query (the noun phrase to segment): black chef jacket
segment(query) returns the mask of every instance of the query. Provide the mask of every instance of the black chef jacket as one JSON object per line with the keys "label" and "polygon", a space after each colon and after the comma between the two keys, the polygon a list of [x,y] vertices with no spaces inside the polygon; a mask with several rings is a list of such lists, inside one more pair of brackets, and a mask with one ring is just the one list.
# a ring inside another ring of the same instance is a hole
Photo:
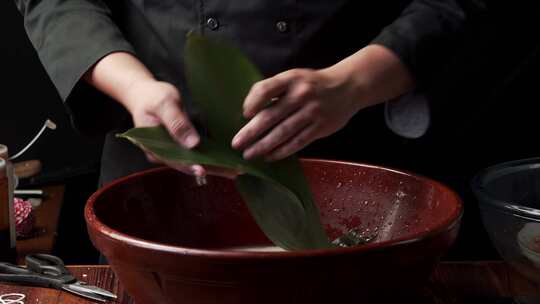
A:
{"label": "black chef jacket", "polygon": [[[230,41],[239,48],[268,76],[292,68],[323,68],[333,64],[371,43],[381,44],[393,51],[411,71],[420,87],[427,86],[446,61],[452,49],[452,44],[462,27],[465,17],[462,7],[456,0],[378,0],[374,1],[346,0],[317,1],[275,0],[225,1],[211,0],[117,0],[108,2],[96,0],[49,0],[45,1],[15,0],[24,18],[25,28],[47,72],[66,104],[77,127],[84,132],[108,131],[103,156],[101,182],[106,183],[114,179],[150,166],[141,152],[126,141],[114,138],[113,134],[130,127],[129,115],[112,101],[100,94],[91,99],[77,97],[88,90],[80,79],[83,74],[101,58],[112,52],[123,51],[133,53],[153,72],[157,79],[167,81],[177,86],[183,94],[188,112],[196,118],[196,110],[190,103],[183,73],[183,51],[186,33],[194,30],[210,37]],[[395,151],[388,152],[384,142],[392,133],[385,129],[377,109],[361,111],[346,130],[328,139],[320,141],[307,150],[306,155],[313,156],[380,162],[383,157],[400,157]]]}

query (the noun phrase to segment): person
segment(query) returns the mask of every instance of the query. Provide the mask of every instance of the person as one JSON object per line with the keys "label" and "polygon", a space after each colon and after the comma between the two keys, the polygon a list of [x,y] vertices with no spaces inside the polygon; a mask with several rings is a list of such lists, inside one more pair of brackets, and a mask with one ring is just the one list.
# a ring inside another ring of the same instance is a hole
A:
{"label": "person", "polygon": [[[349,125],[349,121],[361,117],[363,133],[377,145],[385,138],[377,130],[382,129],[379,120],[368,115],[373,107],[411,91],[428,87],[451,55],[453,43],[459,35],[466,17],[463,6],[455,0],[373,1],[267,1],[259,0],[246,2],[149,0],[115,1],[106,2],[97,0],[43,1],[14,0],[22,15],[27,33],[52,81],[66,104],[76,126],[84,132],[107,131],[102,160],[101,184],[105,184],[124,175],[152,166],[139,149],[113,135],[134,125],[138,127],[162,124],[182,146],[195,148],[200,140],[196,127],[198,114],[186,88],[182,59],[186,33],[193,30],[211,38],[227,40],[242,50],[268,78],[254,85],[245,100],[244,115],[251,120],[234,138],[231,145],[242,152],[246,159],[264,158],[270,161],[277,160],[322,142],[317,151],[339,150],[339,142],[321,140]],[[415,136],[421,135],[429,122],[427,105],[422,98],[408,98],[406,109],[392,112],[393,104],[387,104],[387,113],[405,113],[405,121],[422,122],[392,127],[392,119],[387,119],[394,131],[408,134],[406,128],[419,128]],[[176,166],[180,171],[200,176],[223,173],[199,166]],[[88,84],[108,97],[85,99],[80,97],[89,92]],[[265,107],[267,100],[274,100],[271,106]]]}

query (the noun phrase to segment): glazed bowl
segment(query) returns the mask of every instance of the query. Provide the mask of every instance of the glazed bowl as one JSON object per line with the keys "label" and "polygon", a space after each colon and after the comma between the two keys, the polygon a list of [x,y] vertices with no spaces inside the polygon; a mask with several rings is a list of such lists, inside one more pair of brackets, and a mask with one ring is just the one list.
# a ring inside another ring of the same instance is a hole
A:
{"label": "glazed bowl", "polygon": [[485,169],[476,176],[472,183],[472,187],[478,199],[484,225],[492,241],[503,259],[521,274],[540,285],[540,158],[534,158],[503,163]]}
{"label": "glazed bowl", "polygon": [[461,201],[455,193],[443,185],[430,179],[386,168],[354,163],[318,160],[301,160],[318,206],[322,221],[331,240],[354,228],[373,238],[370,243],[355,247],[300,251],[274,252],[270,249],[260,249],[271,244],[255,223],[231,181],[223,178],[210,177],[206,186],[198,186],[193,178],[167,168],[153,169],[132,175],[114,182],[97,191],[89,200],[85,210],[88,231],[94,244],[108,260],[112,268],[127,291],[138,304],[151,303],[227,304],[238,303],[328,303],[363,299],[412,295],[422,288],[439,259],[455,240],[459,227],[462,211]]}

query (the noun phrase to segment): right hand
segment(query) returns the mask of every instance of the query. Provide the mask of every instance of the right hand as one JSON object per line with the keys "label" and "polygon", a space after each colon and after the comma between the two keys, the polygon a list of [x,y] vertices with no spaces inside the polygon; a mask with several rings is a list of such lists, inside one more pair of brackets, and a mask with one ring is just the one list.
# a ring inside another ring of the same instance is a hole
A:
{"label": "right hand", "polygon": [[[127,110],[131,113],[135,127],[145,127],[163,125],[177,142],[187,149],[191,149],[197,146],[200,141],[200,137],[190,120],[188,116],[181,108],[181,96],[176,87],[169,83],[159,81],[152,79],[141,79],[132,83],[125,94],[122,103],[126,106]],[[165,162],[165,164],[187,174],[203,177],[208,174],[221,176],[229,178],[233,178],[238,174],[221,168],[211,167],[204,167],[200,165],[184,165],[176,163]],[[150,153],[146,152],[147,158],[154,163],[163,163]]]}

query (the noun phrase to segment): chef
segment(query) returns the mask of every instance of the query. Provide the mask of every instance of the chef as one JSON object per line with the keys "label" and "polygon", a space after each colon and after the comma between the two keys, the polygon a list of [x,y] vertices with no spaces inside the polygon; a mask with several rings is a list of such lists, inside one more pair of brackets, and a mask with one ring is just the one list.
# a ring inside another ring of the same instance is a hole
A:
{"label": "chef", "polygon": [[[267,78],[254,85],[244,102],[244,115],[251,120],[231,141],[232,147],[241,151],[246,159],[263,158],[269,161],[278,160],[300,151],[302,155],[344,159],[356,156],[361,160],[380,163],[384,157],[399,157],[398,151],[388,151],[384,140],[394,135],[385,128],[384,121],[396,133],[409,138],[422,136],[429,125],[429,104],[420,93],[431,85],[431,81],[443,68],[452,54],[453,44],[462,29],[466,15],[462,6],[456,0],[302,1],[132,0],[118,1],[80,0],[53,0],[43,1],[15,0],[24,18],[24,25],[44,67],[65,103],[77,128],[84,133],[107,132],[102,159],[101,183],[105,184],[114,179],[152,166],[145,154],[124,140],[115,138],[115,134],[132,127],[163,125],[180,144],[189,148],[195,148],[200,140],[197,124],[197,109],[190,100],[183,73],[183,50],[187,32],[194,31],[209,37],[228,41],[243,51],[261,70]],[[200,176],[210,173],[224,174],[214,169],[194,165],[177,167],[180,171]],[[91,99],[80,96],[102,92]],[[399,101],[376,107],[401,96]],[[361,143],[361,148],[356,147],[350,141]]]}

